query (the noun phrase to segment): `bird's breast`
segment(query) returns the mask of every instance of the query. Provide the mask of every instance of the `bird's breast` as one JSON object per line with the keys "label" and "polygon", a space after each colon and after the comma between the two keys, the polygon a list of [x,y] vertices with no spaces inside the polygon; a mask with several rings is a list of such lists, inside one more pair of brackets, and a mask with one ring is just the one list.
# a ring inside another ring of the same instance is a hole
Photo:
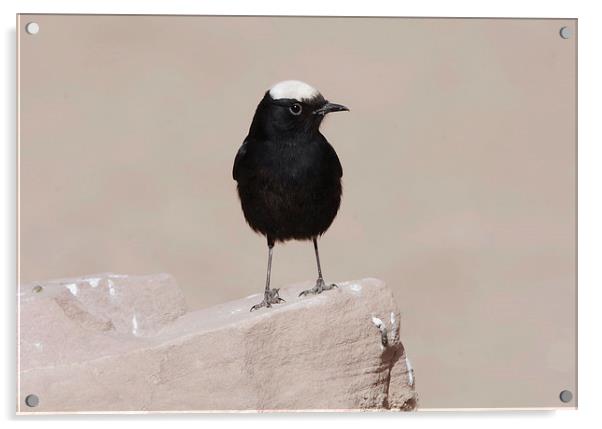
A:
{"label": "bird's breast", "polygon": [[315,144],[294,144],[282,143],[273,146],[266,151],[262,161],[258,167],[260,175],[270,180],[290,182],[300,182],[308,185],[317,180],[323,177],[327,170],[324,160],[324,156]]}
{"label": "bird's breast", "polygon": [[323,233],[330,226],[339,208],[342,190],[337,168],[328,165],[328,158],[319,148],[311,147],[282,146],[261,150],[254,160],[253,173],[249,175],[249,179],[238,183],[238,190],[243,210],[248,223],[255,230],[276,240],[303,239],[314,237]]}

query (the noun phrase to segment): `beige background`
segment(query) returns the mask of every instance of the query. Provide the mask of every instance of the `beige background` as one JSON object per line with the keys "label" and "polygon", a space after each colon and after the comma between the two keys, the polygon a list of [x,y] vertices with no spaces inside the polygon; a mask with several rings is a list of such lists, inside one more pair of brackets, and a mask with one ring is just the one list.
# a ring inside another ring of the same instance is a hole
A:
{"label": "beige background", "polygon": [[[256,104],[272,83],[293,77],[317,86],[330,100],[351,106],[351,113],[331,115],[322,128],[336,149],[344,167],[344,198],[339,217],[320,243],[326,280],[339,281],[364,277],[380,277],[393,288],[402,310],[402,337],[415,369],[421,407],[558,407],[561,389],[576,391],[576,103],[576,36],[564,41],[558,29],[568,24],[576,33],[576,20],[180,17],[30,16],[19,17],[20,139],[20,278],[22,282],[99,272],[148,273],[163,271],[175,274],[193,309],[262,291],[266,258],[265,242],[245,225],[231,176],[232,161],[248,129]],[[291,243],[275,248],[273,282],[275,286],[316,277],[311,244]],[[26,22],[38,21],[41,31],[34,37],[23,32]]]}

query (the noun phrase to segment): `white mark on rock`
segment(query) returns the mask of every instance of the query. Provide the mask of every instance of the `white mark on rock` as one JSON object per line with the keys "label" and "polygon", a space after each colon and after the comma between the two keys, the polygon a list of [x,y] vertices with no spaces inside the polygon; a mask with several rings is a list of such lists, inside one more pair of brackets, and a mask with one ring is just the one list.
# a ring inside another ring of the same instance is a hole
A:
{"label": "white mark on rock", "polygon": [[132,318],[132,334],[134,335],[138,335],[138,324],[137,319],[135,313]]}
{"label": "white mark on rock", "polygon": [[349,285],[349,289],[357,295],[361,294],[362,290],[362,286],[361,285],[356,283],[353,283]]}
{"label": "white mark on rock", "polygon": [[382,320],[374,316],[372,316],[372,321],[375,326],[380,330],[381,334],[381,349],[384,349],[388,344],[387,330],[386,326]]}
{"label": "white mark on rock", "polygon": [[408,372],[408,381],[411,387],[412,386],[413,388],[414,384],[414,371],[412,366],[408,357],[406,355],[405,360],[406,365]]}
{"label": "white mark on rock", "polygon": [[98,286],[100,282],[100,278],[91,278],[87,279],[89,284],[94,288],[98,287]]}
{"label": "white mark on rock", "polygon": [[115,287],[114,289],[114,284],[111,279],[108,279],[108,283],[109,293],[111,296],[115,296],[116,294]]}
{"label": "white mark on rock", "polygon": [[399,329],[398,331],[399,326],[396,319],[395,312],[391,312],[390,315],[392,338],[393,342],[398,342],[399,340]]}
{"label": "white mark on rock", "polygon": [[77,284],[73,283],[72,284],[68,284],[64,286],[70,291],[72,295],[77,296],[78,290]]}
{"label": "white mark on rock", "polygon": [[36,349],[41,350],[39,351],[43,350],[43,346],[42,343],[38,342],[37,342],[32,345],[34,345]]}

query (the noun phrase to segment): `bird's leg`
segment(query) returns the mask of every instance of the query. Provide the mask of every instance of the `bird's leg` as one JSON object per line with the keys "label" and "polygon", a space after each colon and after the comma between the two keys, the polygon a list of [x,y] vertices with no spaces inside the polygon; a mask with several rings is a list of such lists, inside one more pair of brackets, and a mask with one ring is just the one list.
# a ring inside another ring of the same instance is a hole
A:
{"label": "bird's leg", "polygon": [[275,288],[270,290],[271,263],[272,261],[272,255],[274,244],[273,240],[268,237],[268,246],[269,250],[268,255],[268,261],[264,299],[262,302],[251,307],[250,311],[253,311],[263,307],[271,308],[272,304],[277,304],[285,301],[281,298],[280,298],[278,293],[279,289]]}
{"label": "bird's leg", "polygon": [[305,290],[300,293],[299,296],[304,296],[310,294],[319,294],[326,290],[328,290],[339,287],[335,284],[327,285],[324,280],[322,274],[317,241],[317,237],[313,237],[313,241],[316,258],[318,273],[318,278],[316,281],[316,285],[311,289]]}

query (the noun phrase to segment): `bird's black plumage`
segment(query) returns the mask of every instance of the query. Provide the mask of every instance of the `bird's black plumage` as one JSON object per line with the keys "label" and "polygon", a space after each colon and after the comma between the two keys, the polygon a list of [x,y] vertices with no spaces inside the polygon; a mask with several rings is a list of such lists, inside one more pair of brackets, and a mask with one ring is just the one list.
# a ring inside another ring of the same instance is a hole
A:
{"label": "bird's black plumage", "polygon": [[[293,90],[284,91],[286,97],[273,97],[273,90],[267,91],[257,107],[248,133],[234,160],[233,177],[237,182],[237,189],[245,219],[252,229],[267,237],[269,251],[268,270],[266,284],[266,293],[264,301],[253,309],[280,302],[277,289],[269,290],[272,248],[275,242],[283,242],[289,240],[314,240],[319,277],[315,288],[307,293],[319,293],[332,287],[323,282],[316,239],[329,228],[337,214],[341,201],[342,190],[341,179],[343,172],[339,159],[334,149],[320,132],[319,127],[328,112],[348,110],[345,106],[330,103],[314,89],[300,82],[288,81],[280,84],[292,86]],[[296,96],[295,85],[305,89],[305,94],[310,90],[311,97]]]}
{"label": "bird's black plumage", "polygon": [[[323,234],[331,225],[340,206],[342,190],[341,182],[342,168],[336,152],[319,130],[319,126],[324,116],[312,113],[326,103],[322,96],[307,103],[289,99],[274,101],[267,91],[257,109],[248,135],[236,156],[232,175],[238,183],[238,192],[245,218],[253,229],[274,241],[307,240]],[[290,106],[297,103],[302,105],[301,115],[293,115],[289,110]]]}

